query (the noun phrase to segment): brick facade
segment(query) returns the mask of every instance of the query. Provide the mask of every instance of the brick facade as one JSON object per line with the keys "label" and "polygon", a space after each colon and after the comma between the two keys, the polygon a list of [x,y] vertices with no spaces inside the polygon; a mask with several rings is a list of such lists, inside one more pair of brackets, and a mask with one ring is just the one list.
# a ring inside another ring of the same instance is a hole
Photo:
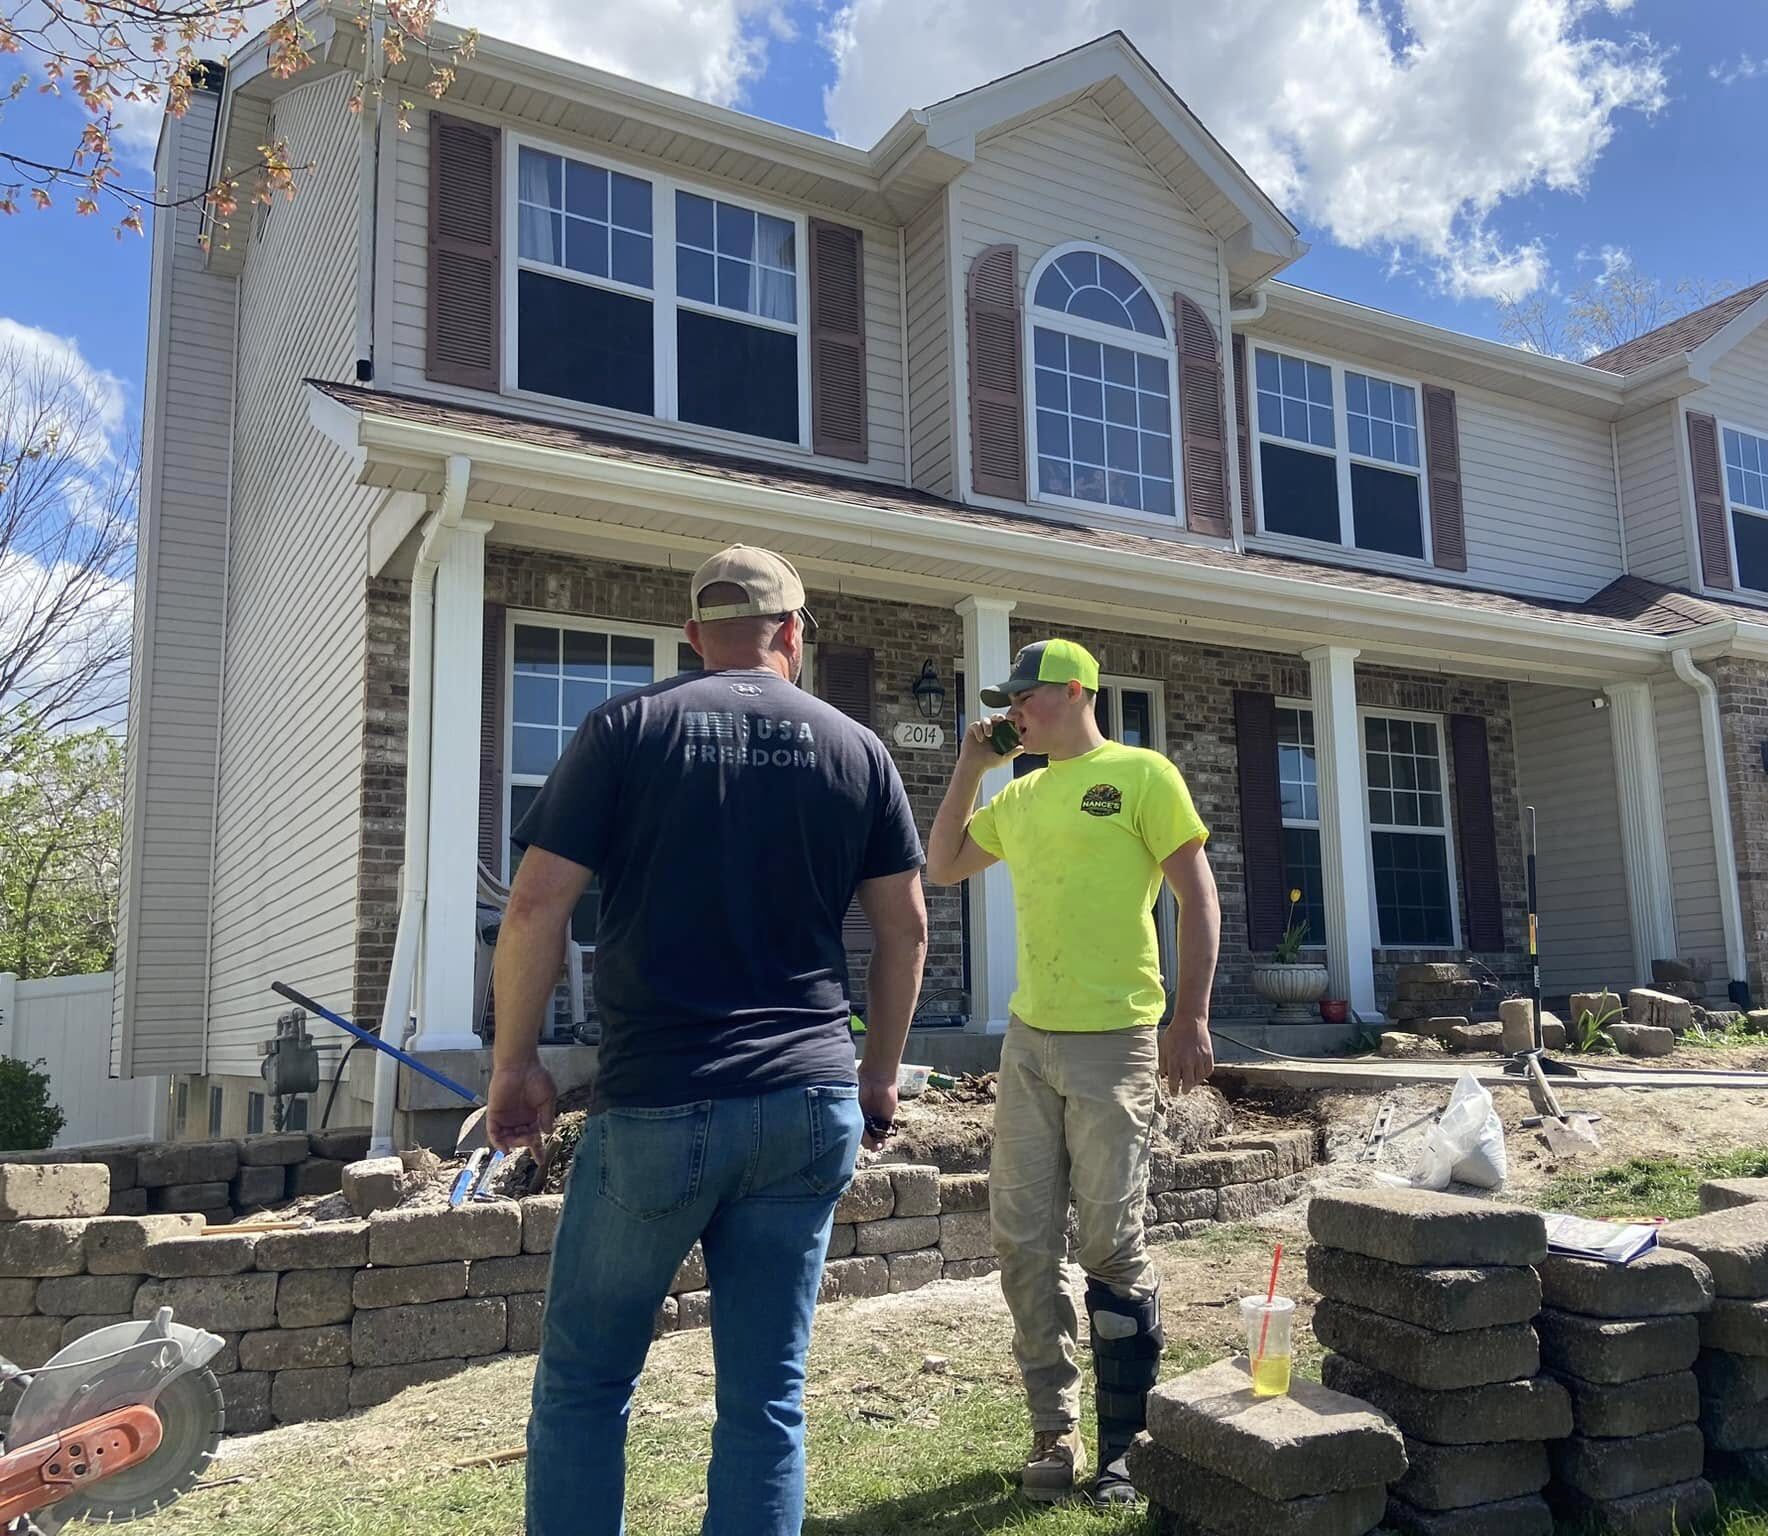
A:
{"label": "brick facade", "polygon": [[1726,785],[1737,866],[1739,897],[1752,996],[1759,1000],[1768,994],[1768,774],[1763,771],[1762,743],[1768,739],[1768,665],[1727,656],[1701,668],[1713,677],[1718,692]]}

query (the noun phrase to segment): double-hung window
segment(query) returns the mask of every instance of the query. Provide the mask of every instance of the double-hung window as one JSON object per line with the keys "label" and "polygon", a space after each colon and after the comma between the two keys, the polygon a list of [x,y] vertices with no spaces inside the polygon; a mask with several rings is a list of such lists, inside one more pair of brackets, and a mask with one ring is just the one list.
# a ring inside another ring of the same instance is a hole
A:
{"label": "double-hung window", "polygon": [[1760,593],[1768,593],[1768,438],[1728,426],[1722,428],[1725,485],[1738,581],[1742,587]]}
{"label": "double-hung window", "polygon": [[807,335],[802,219],[523,142],[514,151],[513,369],[515,388],[532,393],[794,444],[808,442]]}
{"label": "double-hung window", "polygon": [[1426,556],[1426,501],[1420,439],[1419,391],[1416,385],[1259,346],[1255,347],[1253,427],[1257,439],[1259,492],[1262,531],[1372,552],[1421,559]]}
{"label": "double-hung window", "polygon": [[1326,944],[1326,930],[1319,813],[1317,763],[1312,709],[1279,705],[1277,712],[1278,766],[1286,876],[1290,887],[1302,893],[1291,917],[1307,923],[1304,943],[1313,946]]}

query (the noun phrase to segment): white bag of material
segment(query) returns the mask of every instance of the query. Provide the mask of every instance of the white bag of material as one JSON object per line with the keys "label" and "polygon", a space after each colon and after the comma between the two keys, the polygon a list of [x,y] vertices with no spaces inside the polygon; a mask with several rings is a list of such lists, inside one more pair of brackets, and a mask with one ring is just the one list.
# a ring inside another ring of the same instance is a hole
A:
{"label": "white bag of material", "polygon": [[1460,1075],[1444,1113],[1427,1133],[1417,1166],[1407,1181],[1411,1186],[1441,1191],[1453,1180],[1486,1189],[1501,1189],[1507,1177],[1507,1158],[1502,1124],[1489,1091],[1470,1073]]}

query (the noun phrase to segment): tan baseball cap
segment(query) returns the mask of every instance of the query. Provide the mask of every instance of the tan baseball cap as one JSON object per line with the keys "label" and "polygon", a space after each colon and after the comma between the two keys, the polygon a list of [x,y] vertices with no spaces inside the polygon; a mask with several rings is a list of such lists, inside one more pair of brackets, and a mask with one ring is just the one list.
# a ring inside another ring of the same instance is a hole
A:
{"label": "tan baseball cap", "polygon": [[[809,626],[816,623],[805,607],[805,592],[800,576],[789,560],[765,549],[741,544],[732,546],[707,559],[695,572],[691,586],[691,617],[700,622],[752,616],[771,616],[802,612]],[[745,602],[702,606],[701,593],[718,583],[738,586],[746,595]]]}

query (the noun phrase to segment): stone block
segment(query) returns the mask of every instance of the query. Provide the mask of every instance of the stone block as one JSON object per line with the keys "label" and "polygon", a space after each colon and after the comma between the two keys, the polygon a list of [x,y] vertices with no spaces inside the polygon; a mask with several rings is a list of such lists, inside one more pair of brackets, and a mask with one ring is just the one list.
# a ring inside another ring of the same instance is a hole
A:
{"label": "stone block", "polygon": [[36,1311],[36,1294],[40,1282],[33,1278],[0,1278],[0,1316],[25,1316]]}
{"label": "stone block", "polygon": [[844,1258],[853,1255],[856,1244],[856,1228],[852,1223],[833,1224],[825,1259]]}
{"label": "stone block", "polygon": [[1395,1007],[1401,1009],[1420,1004],[1435,1008],[1438,1013],[1450,1013],[1452,1009],[1442,1005],[1459,1003],[1465,1005],[1473,1004],[1479,997],[1479,985],[1474,979],[1462,979],[1426,982],[1397,983],[1395,993]]}
{"label": "stone block", "polygon": [[1403,1476],[1393,1485],[1393,1494],[1420,1510],[1447,1511],[1538,1494],[1550,1478],[1546,1447],[1538,1442],[1518,1441],[1451,1446],[1441,1446],[1409,1439],[1405,1444],[1406,1466]]}
{"label": "stone block", "polygon": [[1468,967],[1458,962],[1415,962],[1400,966],[1395,973],[1396,985],[1403,988],[1413,984],[1457,981],[1466,982],[1469,978]]}
{"label": "stone block", "polygon": [[854,1297],[873,1297],[888,1294],[888,1267],[884,1258],[876,1256],[863,1256],[831,1261],[825,1264],[818,1297],[819,1303]]}
{"label": "stone block", "polygon": [[208,1276],[147,1279],[137,1291],[132,1314],[138,1319],[151,1318],[161,1305],[172,1305],[178,1321],[216,1332],[242,1332],[273,1327],[277,1323],[278,1276],[255,1272],[226,1276]]}
{"label": "stone block", "polygon": [[418,1208],[376,1212],[370,1219],[369,1260],[376,1265],[423,1264],[449,1259],[473,1260],[514,1255],[522,1251],[521,1231],[522,1213],[517,1202],[498,1201],[451,1208]]}
{"label": "stone block", "polygon": [[1594,1438],[1576,1435],[1555,1443],[1548,1449],[1556,1484],[1592,1499],[1616,1499],[1681,1483],[1702,1475],[1705,1449],[1701,1431],[1691,1424],[1647,1434],[1617,1439]]}
{"label": "stone block", "polygon": [[[467,1275],[466,1294],[473,1297],[541,1292],[546,1291],[549,1275],[551,1256],[546,1254],[533,1254],[480,1260],[473,1263]],[[704,1269],[701,1263],[699,1285],[704,1286]],[[682,1290],[697,1288],[693,1286],[682,1286]]]}
{"label": "stone block", "polygon": [[[705,1288],[708,1282],[703,1250],[697,1242],[683,1260],[671,1282],[670,1293],[675,1294]],[[520,1287],[512,1289],[545,1289],[545,1279],[540,1285]]]}
{"label": "stone block", "polygon": [[310,1142],[306,1131],[268,1133],[249,1136],[239,1144],[239,1159],[242,1167],[283,1167],[304,1161],[310,1156]]}
{"label": "stone block", "polygon": [[895,1192],[886,1167],[857,1170],[836,1208],[833,1219],[838,1223],[865,1223],[887,1218],[893,1215]]}
{"label": "stone block", "polygon": [[404,1167],[400,1157],[390,1156],[381,1158],[360,1160],[346,1165],[342,1173],[342,1193],[356,1215],[365,1218],[376,1212],[394,1209],[399,1205],[404,1174]]}
{"label": "stone block", "polygon": [[41,1366],[61,1348],[65,1320],[59,1316],[0,1317],[0,1354],[27,1371]]}
{"label": "stone block", "polygon": [[540,1349],[546,1296],[537,1292],[511,1295],[507,1298],[508,1316],[508,1351],[515,1353],[534,1353]]}
{"label": "stone block", "polygon": [[271,1402],[272,1379],[270,1373],[237,1371],[218,1378],[223,1401],[225,1433],[232,1435],[262,1432],[274,1426],[274,1418]]}
{"label": "stone block", "polygon": [[1698,1320],[1691,1315],[1628,1320],[1597,1319],[1545,1307],[1536,1321],[1544,1358],[1556,1373],[1571,1374],[1596,1383],[1619,1383],[1688,1370],[1694,1363],[1700,1347]]}
{"label": "stone block", "polygon": [[1256,1182],[1224,1186],[1217,1193],[1216,1220],[1224,1222],[1244,1221],[1281,1207],[1304,1192],[1309,1182],[1305,1173]]}
{"label": "stone block", "polygon": [[1627,994],[1626,1011],[1628,1023],[1666,1029],[1678,1036],[1688,1032],[1693,1023],[1693,1004],[1688,1000],[1665,991],[1648,988],[1633,988]]}
{"label": "stone block", "polygon": [[905,1252],[938,1246],[940,1234],[940,1218],[933,1216],[892,1217],[856,1225],[856,1251],[861,1255],[880,1255]]}
{"label": "stone block", "polygon": [[1242,1148],[1234,1150],[1197,1152],[1181,1155],[1173,1160],[1171,1182],[1172,1190],[1217,1189],[1226,1185],[1259,1181],[1276,1177],[1278,1162],[1275,1152],[1268,1148]]}
{"label": "stone block", "polygon": [[1314,1166],[1318,1159],[1318,1132],[1311,1126],[1286,1131],[1241,1133],[1213,1144],[1217,1146],[1233,1146],[1256,1151],[1270,1151],[1275,1160],[1277,1176],[1281,1177],[1304,1171]]}
{"label": "stone block", "polygon": [[1722,1452],[1768,1451],[1768,1403],[1748,1403],[1709,1398],[1702,1402],[1699,1423],[1707,1445]]}
{"label": "stone block", "polygon": [[1695,1254],[1712,1272],[1716,1296],[1753,1300],[1768,1295],[1768,1203],[1754,1204],[1670,1223],[1658,1229],[1658,1245]]}
{"label": "stone block", "polygon": [[[60,1319],[62,1323],[61,1346],[65,1346],[102,1328],[121,1323],[129,1323],[134,1321],[130,1313],[126,1313],[86,1314]],[[222,1373],[211,1364],[210,1368],[218,1375]]]}
{"label": "stone block", "polygon": [[994,1250],[990,1213],[986,1210],[976,1210],[942,1215],[940,1219],[938,1246],[946,1262],[992,1257]]}
{"label": "stone block", "polygon": [[258,1269],[280,1271],[363,1266],[367,1262],[368,1228],[365,1221],[320,1223],[307,1230],[261,1234],[254,1258]]}
{"label": "stone block", "polygon": [[339,1161],[345,1163],[362,1160],[367,1154],[372,1137],[370,1127],[348,1127],[311,1131],[307,1134],[312,1158]]}
{"label": "stone block", "polygon": [[1707,1349],[1702,1351],[1694,1366],[1702,1397],[1745,1403],[1760,1403],[1768,1400],[1768,1357],[1739,1355],[1719,1350]]}
{"label": "stone block", "polygon": [[336,1193],[341,1190],[343,1161],[329,1159],[311,1158],[305,1162],[289,1165],[286,1171],[286,1194],[289,1198]]}
{"label": "stone block", "polygon": [[561,1194],[529,1196],[519,1202],[522,1215],[522,1251],[528,1253],[551,1253],[565,1197]]}
{"label": "stone block", "polygon": [[1650,1433],[1695,1422],[1700,1410],[1700,1393],[1695,1373],[1684,1371],[1619,1383],[1596,1383],[1568,1374],[1559,1377],[1571,1396],[1575,1432],[1586,1436],[1613,1438]]}
{"label": "stone block", "polygon": [[1426,1056],[1440,1056],[1443,1052],[1443,1042],[1425,1034],[1402,1031],[1385,1031],[1380,1034],[1378,1042],[1378,1054],[1384,1058],[1397,1059],[1413,1059]]}
{"label": "stone block", "polygon": [[1562,1384],[1546,1375],[1453,1391],[1426,1390],[1342,1355],[1329,1353],[1322,1363],[1322,1380],[1331,1388],[1366,1402],[1386,1413],[1408,1437],[1437,1444],[1475,1444],[1519,1440],[1550,1440],[1572,1432],[1573,1420],[1568,1393]]}
{"label": "stone block", "polygon": [[959,1260],[949,1260],[944,1264],[943,1277],[949,1280],[966,1280],[980,1278],[997,1272],[999,1268],[999,1259],[991,1255],[982,1258]]}
{"label": "stone block", "polygon": [[47,1278],[38,1283],[35,1300],[35,1310],[41,1313],[66,1318],[89,1314],[130,1314],[141,1281],[138,1275],[79,1275]]}
{"label": "stone block", "polygon": [[1550,1507],[1538,1494],[1445,1511],[1423,1511],[1399,1498],[1390,1498],[1382,1525],[1400,1536],[1553,1536],[1554,1526]]}
{"label": "stone block", "polygon": [[228,1208],[230,1186],[228,1182],[189,1183],[149,1187],[148,1195],[149,1210],[155,1213],[205,1213]]}
{"label": "stone block", "polygon": [[1703,1263],[1690,1253],[1655,1247],[1628,1264],[1615,1264],[1553,1253],[1537,1265],[1544,1304],[1559,1310],[1601,1318],[1630,1319],[1704,1312],[1713,1304],[1713,1278]]}
{"label": "stone block", "polygon": [[1623,999],[1612,991],[1572,993],[1569,1004],[1569,1018],[1575,1024],[1587,1012],[1595,1019],[1600,1019],[1609,1014],[1619,1012],[1623,1007]]}
{"label": "stone block", "polygon": [[893,1215],[900,1217],[937,1216],[940,1212],[939,1171],[936,1166],[907,1165],[889,1165],[889,1173],[894,1193]]}
{"label": "stone block", "polygon": [[1526,1052],[1534,1047],[1534,1012],[1532,1000],[1526,998],[1510,998],[1499,1003],[1502,1049],[1507,1054]]}
{"label": "stone block", "polygon": [[1701,1211],[1705,1214],[1768,1200],[1768,1178],[1736,1178],[1704,1181],[1700,1186],[1699,1195]]}
{"label": "stone block", "polygon": [[507,1309],[504,1297],[484,1297],[358,1311],[351,1320],[352,1359],[360,1366],[402,1365],[428,1360],[502,1352],[507,1342]]}
{"label": "stone block", "polygon": [[712,1306],[710,1292],[706,1290],[685,1292],[676,1297],[677,1307],[676,1327],[677,1331],[710,1326]]}
{"label": "stone block", "polygon": [[1709,1476],[1768,1486],[1768,1451],[1723,1452],[1709,1446],[1706,1470]]}
{"label": "stone block", "polygon": [[105,1214],[113,1216],[143,1216],[149,1211],[148,1191],[143,1188],[136,1187],[121,1191],[113,1190],[107,1205]]}
{"label": "stone block", "polygon": [[989,1207],[989,1182],[987,1173],[953,1173],[938,1176],[941,1215],[986,1211]]}
{"label": "stone block", "polygon": [[298,1329],[276,1329],[246,1333],[239,1342],[239,1362],[241,1370],[254,1371],[305,1370],[349,1365],[351,1361],[351,1335],[348,1326],[333,1325]]}
{"label": "stone block", "polygon": [[1438,1333],[1338,1301],[1322,1300],[1316,1308],[1312,1329],[1323,1347],[1342,1353],[1418,1387],[1442,1391],[1534,1377],[1540,1367],[1540,1350],[1534,1330],[1526,1324],[1468,1330],[1460,1333]]}
{"label": "stone block", "polygon": [[1544,1050],[1553,1051],[1560,1051],[1566,1048],[1568,1036],[1566,1024],[1549,1015],[1543,1018],[1542,1031],[1542,1042]]}
{"label": "stone block", "polygon": [[79,1274],[85,1267],[84,1241],[89,1222],[86,1218],[17,1222],[0,1225],[0,1277],[33,1278]]}
{"label": "stone block", "polygon": [[342,1417],[351,1410],[349,1393],[352,1373],[348,1366],[279,1370],[274,1376],[271,1388],[271,1408],[274,1418],[280,1423],[304,1422]]}
{"label": "stone block", "polygon": [[1500,1023],[1476,1023],[1454,1027],[1449,1031],[1448,1044],[1450,1051],[1456,1054],[1468,1054],[1500,1052],[1504,1049],[1503,1028]]}
{"label": "stone block", "polygon": [[254,1234],[229,1235],[190,1233],[162,1238],[149,1243],[144,1250],[144,1269],[148,1275],[163,1278],[240,1274],[254,1267],[258,1237]]}
{"label": "stone block", "polygon": [[0,1223],[27,1220],[96,1217],[106,1214],[110,1193],[109,1172],[103,1165],[78,1163],[38,1165],[0,1163]]}
{"label": "stone block", "polygon": [[1768,1357],[1768,1299],[1753,1301],[1723,1298],[1716,1301],[1711,1310],[1699,1318],[1700,1337],[1704,1349],[1745,1356]]}
{"label": "stone block", "polygon": [[1309,1283],[1322,1296],[1371,1309],[1436,1332],[1453,1332],[1530,1322],[1541,1306],[1542,1284],[1531,1266],[1423,1267],[1400,1265],[1319,1244],[1309,1246],[1306,1258]]}
{"label": "stone block", "polygon": [[891,1254],[886,1257],[889,1292],[893,1294],[918,1289],[943,1278],[943,1258],[937,1247],[912,1252]]}
{"label": "stone block", "polygon": [[1618,1022],[1607,1025],[1607,1032],[1617,1048],[1624,1055],[1643,1058],[1668,1056],[1674,1050],[1675,1036],[1670,1030],[1653,1026]]}
{"label": "stone block", "polygon": [[87,1222],[83,1240],[85,1269],[93,1275],[145,1274],[145,1250],[149,1243],[182,1234],[187,1234],[202,1230],[202,1221],[189,1213],[138,1217],[103,1217]]}
{"label": "stone block", "polygon": [[1154,1506],[1178,1516],[1181,1530],[1202,1529],[1220,1536],[1362,1536],[1379,1522],[1386,1500],[1385,1486],[1378,1485],[1277,1500],[1269,1498],[1139,1435],[1129,1449],[1127,1465],[1133,1484]]}
{"label": "stone block", "polygon": [[142,1147],[137,1155],[137,1181],[144,1187],[155,1188],[212,1183],[225,1184],[233,1178],[240,1165],[239,1143],[228,1141],[156,1144]]}
{"label": "stone block", "polygon": [[1405,1464],[1401,1433],[1379,1412],[1336,1391],[1302,1377],[1293,1378],[1289,1395],[1254,1397],[1248,1361],[1242,1355],[1158,1384],[1148,1397],[1147,1431],[1157,1445],[1274,1501],[1388,1483],[1403,1473]]}
{"label": "stone block", "polygon": [[358,1367],[351,1373],[349,1384],[349,1407],[354,1410],[374,1406],[391,1399],[408,1388],[452,1376],[465,1368],[465,1358],[449,1358],[394,1366]]}
{"label": "stone block", "polygon": [[415,1305],[460,1298],[468,1294],[469,1268],[465,1260],[447,1260],[427,1264],[368,1268],[356,1271],[352,1285],[351,1298],[356,1308],[378,1308]]}
{"label": "stone block", "polygon": [[1552,1504],[1574,1528],[1601,1530],[1611,1536],[1664,1536],[1704,1529],[1716,1514],[1717,1504],[1714,1488],[1704,1478],[1696,1478],[1665,1488],[1659,1488],[1613,1500],[1592,1500],[1570,1489],[1551,1489]]}
{"label": "stone block", "polygon": [[1321,1193],[1310,1202],[1309,1232],[1318,1243],[1397,1263],[1427,1267],[1448,1267],[1535,1264],[1547,1253],[1545,1226],[1540,1213],[1508,1204],[1422,1190],[1382,1188]]}
{"label": "stone block", "polygon": [[274,1204],[284,1199],[286,1191],[286,1169],[284,1165],[267,1165],[243,1166],[230,1183],[230,1201],[233,1206],[242,1210]]}
{"label": "stone block", "polygon": [[1151,1202],[1154,1212],[1153,1220],[1160,1223],[1211,1220],[1215,1218],[1220,1200],[1219,1191],[1211,1186],[1205,1188],[1170,1190],[1154,1196]]}
{"label": "stone block", "polygon": [[320,1326],[349,1322],[354,1310],[352,1290],[355,1270],[348,1268],[290,1270],[276,1277],[275,1320],[283,1328]]}
{"label": "stone block", "polygon": [[1417,1031],[1446,1045],[1453,1029],[1469,1027],[1471,1020],[1465,1016],[1453,1015],[1439,1015],[1422,1021],[1417,1027]]}

